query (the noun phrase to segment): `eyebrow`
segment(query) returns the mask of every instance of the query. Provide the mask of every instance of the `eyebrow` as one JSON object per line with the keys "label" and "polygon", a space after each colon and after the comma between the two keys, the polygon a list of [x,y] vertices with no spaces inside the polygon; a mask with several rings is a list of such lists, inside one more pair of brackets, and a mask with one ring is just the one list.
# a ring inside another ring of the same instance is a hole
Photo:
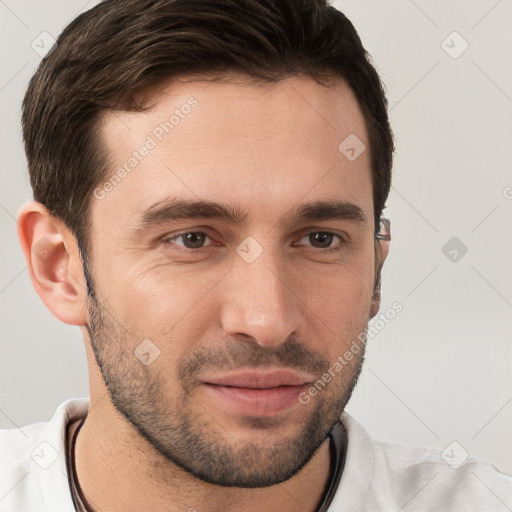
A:
{"label": "eyebrow", "polygon": [[363,223],[367,222],[366,216],[361,208],[353,203],[341,201],[334,201],[315,201],[310,203],[306,203],[298,206],[294,209],[292,214],[298,221],[325,220],[342,220],[355,221]]}
{"label": "eyebrow", "polygon": [[[241,224],[247,219],[248,213],[238,207],[209,201],[199,201],[168,198],[154,204],[144,212],[136,227],[139,230],[144,230],[164,223],[181,220],[191,220],[200,218],[221,220],[233,224]],[[336,220],[351,221],[366,223],[367,217],[359,206],[349,202],[329,200],[330,201],[317,201],[301,204],[293,208],[286,216],[292,218],[295,222]]]}
{"label": "eyebrow", "polygon": [[171,198],[167,198],[154,204],[144,212],[140,221],[138,222],[137,227],[141,229],[146,229],[150,227],[168,222],[180,220],[204,218],[211,219],[217,219],[236,224],[242,223],[248,215],[240,209],[232,206],[209,201],[196,201]]}

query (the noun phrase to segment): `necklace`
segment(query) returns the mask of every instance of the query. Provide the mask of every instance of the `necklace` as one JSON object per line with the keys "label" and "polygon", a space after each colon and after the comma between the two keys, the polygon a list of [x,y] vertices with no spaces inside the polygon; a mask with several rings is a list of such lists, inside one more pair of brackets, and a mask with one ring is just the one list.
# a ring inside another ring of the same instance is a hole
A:
{"label": "necklace", "polygon": [[338,420],[331,430],[329,436],[331,441],[330,450],[330,459],[331,465],[330,478],[321,502],[319,506],[315,512],[327,512],[337,490],[345,464],[348,439],[346,431],[342,423]]}
{"label": "necklace", "polygon": [[71,469],[71,480],[70,484],[71,490],[71,494],[75,510],[79,512],[92,512],[87,506],[78,479],[76,469],[75,454],[76,452],[75,447],[78,434],[85,421],[86,417],[84,417],[73,433],[70,449]]}
{"label": "necklace", "polygon": [[[339,420],[333,427],[329,434],[330,442],[330,476],[320,504],[315,512],[327,512],[337,490],[345,464],[348,438],[346,430]],[[88,507],[78,480],[76,469],[75,456],[75,447],[78,434],[85,421],[85,416],[74,432],[72,437],[70,450],[71,468],[71,475],[72,483],[70,481],[71,493],[75,510],[79,512],[92,512]]]}

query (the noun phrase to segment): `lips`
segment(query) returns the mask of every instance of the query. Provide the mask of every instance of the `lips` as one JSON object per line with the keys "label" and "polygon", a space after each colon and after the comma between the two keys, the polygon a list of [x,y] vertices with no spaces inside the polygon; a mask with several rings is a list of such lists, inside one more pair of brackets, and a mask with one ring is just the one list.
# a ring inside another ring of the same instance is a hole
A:
{"label": "lips", "polygon": [[289,369],[283,368],[275,368],[268,370],[238,370],[220,376],[216,375],[208,376],[203,379],[201,388],[213,402],[222,408],[229,414],[265,417],[282,414],[297,408],[299,403],[298,396],[315,379],[310,375]]}
{"label": "lips", "polygon": [[284,386],[302,386],[314,380],[311,376],[290,370],[286,369],[276,369],[269,371],[248,371],[233,373],[227,375],[203,379],[206,384],[239,388],[260,389],[278,388]]}

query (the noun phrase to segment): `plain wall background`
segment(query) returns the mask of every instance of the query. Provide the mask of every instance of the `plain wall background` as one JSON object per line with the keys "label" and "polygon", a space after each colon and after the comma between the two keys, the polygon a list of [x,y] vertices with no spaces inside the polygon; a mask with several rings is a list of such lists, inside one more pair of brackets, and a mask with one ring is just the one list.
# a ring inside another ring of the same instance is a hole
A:
{"label": "plain wall background", "polygon": [[[390,256],[383,270],[383,312],[398,300],[404,308],[368,345],[366,365],[347,410],[377,439],[443,449],[455,440],[473,456],[489,460],[504,472],[512,474],[512,396],[511,373],[512,247],[511,226],[512,196],[512,31],[512,4],[509,0],[449,1],[444,2],[356,0],[334,2],[352,20],[375,61],[387,88],[397,148],[394,181],[387,212],[392,220],[392,242]],[[2,117],[0,213],[1,245],[0,286],[0,428],[10,428],[49,419],[62,400],[89,394],[85,353],[79,329],[62,324],[50,314],[32,288],[17,237],[15,218],[22,204],[32,198],[20,128],[21,104],[28,82],[40,60],[30,43],[44,31],[56,37],[78,13],[91,8],[97,1],[4,1],[0,3],[2,71],[0,81],[0,97]],[[454,236],[468,248],[465,255],[455,246],[441,249]],[[458,261],[451,261],[449,251],[456,248]]]}

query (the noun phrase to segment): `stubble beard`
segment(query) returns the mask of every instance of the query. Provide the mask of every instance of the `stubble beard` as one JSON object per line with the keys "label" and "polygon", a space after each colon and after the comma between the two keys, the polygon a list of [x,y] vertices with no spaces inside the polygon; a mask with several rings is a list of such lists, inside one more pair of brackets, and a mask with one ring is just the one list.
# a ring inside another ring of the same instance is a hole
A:
{"label": "stubble beard", "polygon": [[[244,431],[251,429],[250,442],[233,442],[233,437],[222,425],[222,420],[215,417],[215,412],[194,393],[193,372],[221,361],[224,370],[227,361],[244,364],[251,360],[253,366],[268,366],[272,363],[289,367],[292,360],[295,366],[321,376],[332,365],[328,359],[310,351],[301,343],[288,341],[269,350],[254,343],[232,345],[237,352],[226,354],[226,349],[213,353],[205,350],[180,363],[177,374],[180,378],[162,371],[163,365],[143,365],[132,353],[137,343],[98,301],[92,286],[89,297],[89,320],[88,329],[92,348],[113,405],[138,435],[163,456],[164,465],[175,465],[202,481],[226,487],[258,488],[279,484],[296,475],[312,458],[327,438],[350,398],[360,375],[364,358],[365,347],[312,401],[311,411],[301,428],[292,435],[282,435],[278,442],[267,443],[265,430],[278,428],[279,420],[274,417],[241,416],[240,424]],[[169,384],[180,382],[174,394],[169,392]]]}

